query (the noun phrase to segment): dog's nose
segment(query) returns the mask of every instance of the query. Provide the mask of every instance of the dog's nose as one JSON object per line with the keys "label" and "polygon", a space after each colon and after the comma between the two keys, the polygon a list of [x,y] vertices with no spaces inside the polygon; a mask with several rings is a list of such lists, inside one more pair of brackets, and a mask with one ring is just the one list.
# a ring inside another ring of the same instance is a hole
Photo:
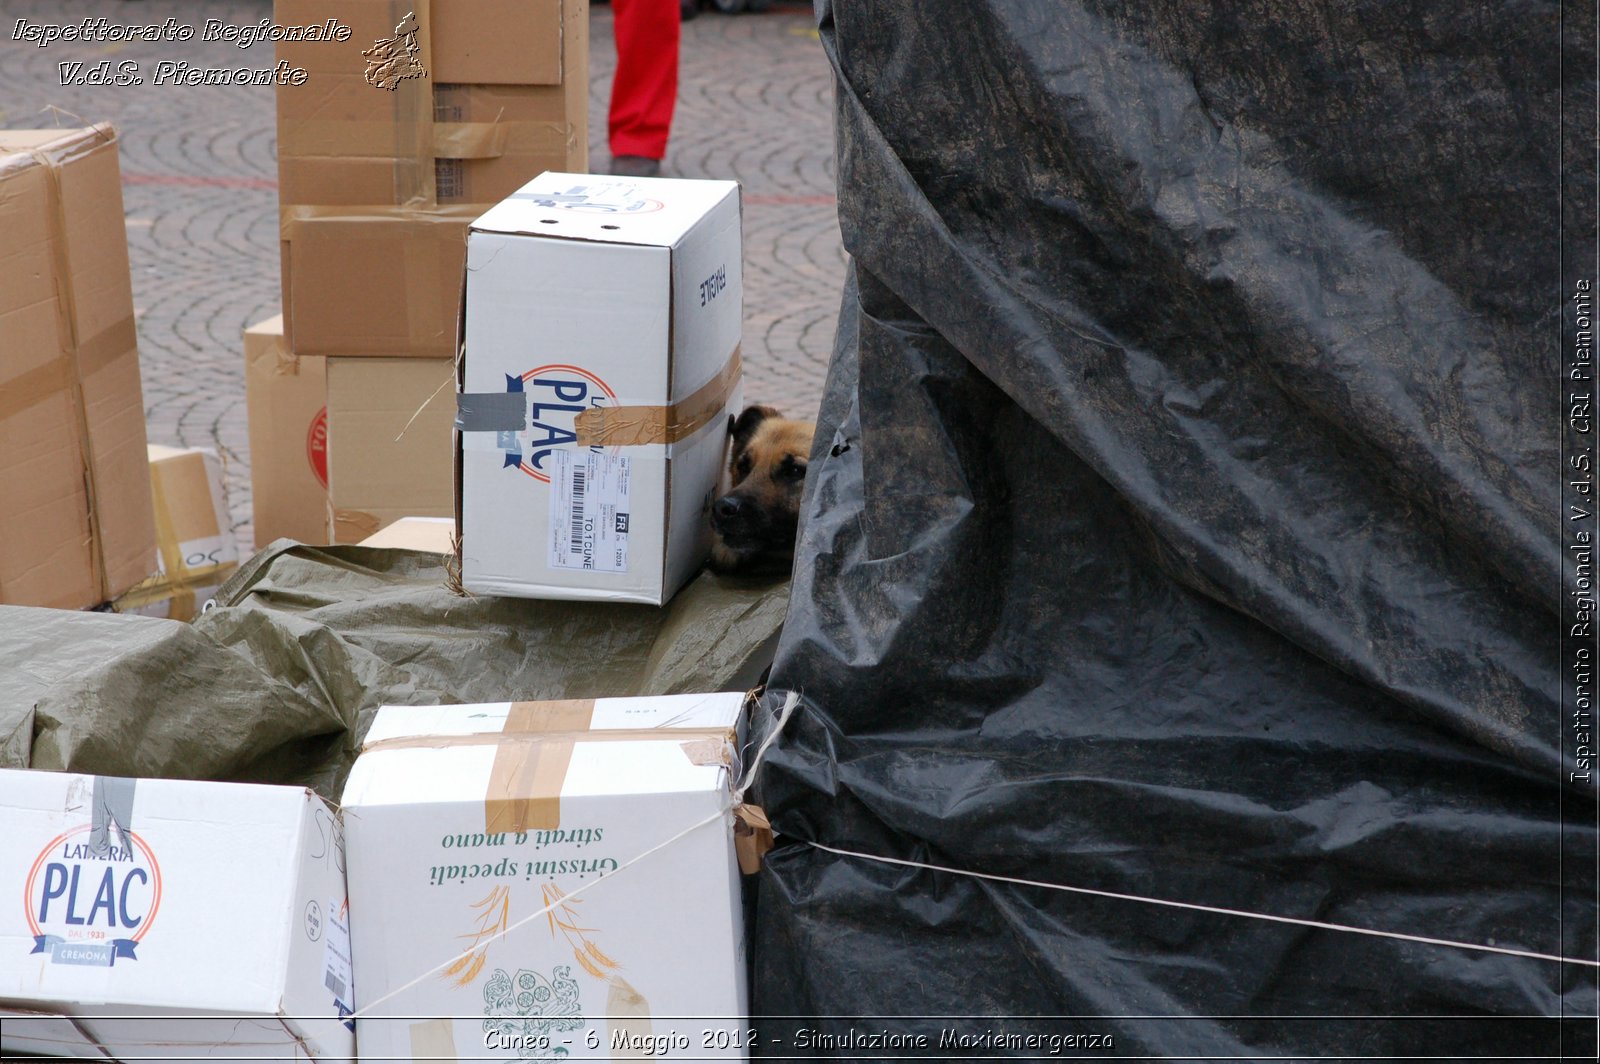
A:
{"label": "dog's nose", "polygon": [[713,506],[713,513],[716,518],[725,521],[735,520],[740,514],[743,504],[743,500],[734,495],[729,494],[717,499]]}

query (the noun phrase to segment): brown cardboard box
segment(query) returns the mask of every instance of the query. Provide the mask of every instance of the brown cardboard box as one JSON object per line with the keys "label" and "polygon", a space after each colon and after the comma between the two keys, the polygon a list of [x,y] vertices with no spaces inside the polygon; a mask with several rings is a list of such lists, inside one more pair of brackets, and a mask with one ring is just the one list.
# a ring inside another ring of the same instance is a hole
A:
{"label": "brown cardboard box", "polygon": [[465,253],[466,225],[484,209],[479,204],[426,211],[396,209],[387,217],[360,207],[334,208],[282,207],[285,219],[282,266],[286,337],[296,355],[450,358],[454,354]]}
{"label": "brown cardboard box", "polygon": [[[281,41],[275,56],[314,75],[321,71],[363,80],[369,63],[363,53],[380,41],[396,39],[396,30],[409,12],[415,16],[420,63],[427,78],[437,83],[527,85],[587,84],[586,69],[576,65],[587,57],[587,0],[424,0],[275,0],[274,21],[281,25],[314,25],[332,18],[352,30],[347,41]],[[399,80],[396,91],[425,78]]]}
{"label": "brown cardboard box", "polygon": [[359,542],[393,522],[407,516],[448,517],[454,514],[454,363],[448,359],[374,358],[329,358],[328,364],[329,489],[333,542]]}
{"label": "brown cardboard box", "polygon": [[412,516],[399,519],[359,542],[363,546],[424,551],[448,555],[454,553],[455,522],[453,518]]}
{"label": "brown cardboard box", "polygon": [[161,572],[112,601],[113,611],[191,621],[199,608],[239,566],[238,548],[230,527],[221,459],[214,450],[147,446]]}
{"label": "brown cardboard box", "polygon": [[[306,82],[277,89],[283,285],[287,336],[297,355],[449,357],[453,355],[466,223],[543,171],[587,170],[587,0],[439,0],[419,6],[371,0],[277,0],[276,21],[289,26],[335,18],[352,29],[350,41],[280,41],[276,57],[307,72]],[[364,51],[394,32],[414,9],[421,76],[405,78],[387,89],[367,83]]]}
{"label": "brown cardboard box", "polygon": [[434,84],[431,111],[421,130],[407,129],[390,111],[385,95],[357,79],[356,84],[338,83],[319,99],[298,94],[319,84],[280,88],[278,118],[279,189],[282,203],[308,205],[419,206],[498,202],[541,172],[587,163],[581,97],[563,87]]}
{"label": "brown cardboard box", "polygon": [[156,568],[155,536],[116,133],[108,124],[80,130],[0,131],[0,437],[0,603],[86,608],[107,601],[149,576]]}
{"label": "brown cardboard box", "polygon": [[320,356],[293,356],[284,340],[281,315],[245,329],[244,340],[254,533],[257,548],[284,537],[315,544],[328,543],[326,360]]}

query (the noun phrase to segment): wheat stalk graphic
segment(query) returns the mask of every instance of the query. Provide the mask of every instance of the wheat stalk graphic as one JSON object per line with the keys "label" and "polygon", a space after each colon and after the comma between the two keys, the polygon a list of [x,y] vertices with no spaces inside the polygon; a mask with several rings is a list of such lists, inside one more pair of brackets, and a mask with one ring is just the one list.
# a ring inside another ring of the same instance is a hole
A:
{"label": "wheat stalk graphic", "polygon": [[476,978],[486,962],[487,945],[481,945],[487,940],[491,940],[503,932],[509,924],[509,888],[497,885],[485,898],[471,905],[477,911],[478,931],[457,937],[472,940],[472,945],[463,951],[463,955],[441,972],[441,978],[452,979],[457,986],[467,986]]}
{"label": "wheat stalk graphic", "polygon": [[600,950],[599,946],[589,936],[597,930],[582,926],[577,908],[583,900],[566,900],[565,894],[551,882],[541,886],[545,906],[549,909],[546,915],[552,936],[559,934],[565,938],[577,963],[595,978],[606,979],[610,970],[620,968],[620,964]]}

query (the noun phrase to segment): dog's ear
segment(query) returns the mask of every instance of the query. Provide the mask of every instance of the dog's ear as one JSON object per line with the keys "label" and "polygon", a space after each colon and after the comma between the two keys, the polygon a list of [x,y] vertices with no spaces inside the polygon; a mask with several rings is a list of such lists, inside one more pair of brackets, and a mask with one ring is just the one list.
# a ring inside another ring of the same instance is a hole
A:
{"label": "dog's ear", "polygon": [[733,450],[736,454],[743,449],[762,422],[770,418],[782,418],[781,412],[769,406],[759,405],[747,407],[731,424],[729,430],[733,443]]}

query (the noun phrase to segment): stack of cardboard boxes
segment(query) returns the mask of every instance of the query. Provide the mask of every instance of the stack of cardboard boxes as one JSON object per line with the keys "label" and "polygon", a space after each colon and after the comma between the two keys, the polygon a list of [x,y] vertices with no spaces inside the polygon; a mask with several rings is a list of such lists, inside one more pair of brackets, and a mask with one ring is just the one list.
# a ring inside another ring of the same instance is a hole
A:
{"label": "stack of cardboard boxes", "polygon": [[237,565],[217,453],[210,451],[148,447],[115,129],[103,124],[86,128],[0,132],[0,458],[0,604],[75,609],[107,606],[117,611],[187,619]]}
{"label": "stack of cardboard boxes", "polygon": [[75,609],[107,603],[156,571],[156,540],[116,135],[109,125],[74,130],[0,131],[0,489],[0,603]]}
{"label": "stack of cardboard boxes", "polygon": [[335,21],[351,30],[346,40],[280,41],[277,58],[307,72],[303,82],[278,88],[278,139],[284,314],[247,330],[245,339],[257,545],[282,536],[313,542],[356,542],[405,515],[447,516],[453,512],[452,394],[467,226],[477,216],[543,171],[587,169],[587,0],[276,0],[275,21],[283,26]]}

